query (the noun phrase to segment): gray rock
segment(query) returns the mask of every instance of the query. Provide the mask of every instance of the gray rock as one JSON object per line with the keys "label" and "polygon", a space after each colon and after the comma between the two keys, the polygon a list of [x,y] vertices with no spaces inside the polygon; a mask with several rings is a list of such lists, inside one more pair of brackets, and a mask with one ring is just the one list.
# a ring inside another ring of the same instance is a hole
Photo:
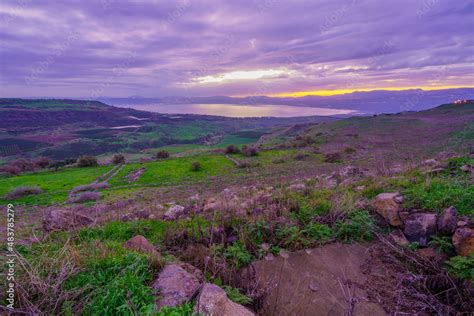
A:
{"label": "gray rock", "polygon": [[408,216],[405,222],[405,226],[404,233],[407,238],[410,242],[418,242],[422,246],[427,246],[429,240],[432,235],[436,233],[437,223],[437,218],[436,214],[430,213],[413,213]]}
{"label": "gray rock", "polygon": [[452,206],[443,211],[438,218],[437,227],[439,232],[444,235],[452,235],[456,229],[457,227],[457,221],[458,221],[456,209]]}
{"label": "gray rock", "polygon": [[184,207],[180,205],[173,205],[166,211],[165,215],[165,219],[169,220],[173,220],[177,219],[182,215],[184,214],[185,207]]}
{"label": "gray rock", "polygon": [[200,282],[196,276],[188,272],[180,264],[167,264],[162,270],[153,284],[152,287],[157,292],[158,296],[156,303],[159,309],[165,306],[176,306],[184,303],[191,299],[196,294],[200,287]]}
{"label": "gray rock", "polygon": [[194,312],[196,315],[217,316],[250,316],[255,315],[253,312],[243,306],[232,301],[228,298],[224,290],[218,286],[214,284],[209,283],[205,283],[200,294],[197,302],[195,305]]}

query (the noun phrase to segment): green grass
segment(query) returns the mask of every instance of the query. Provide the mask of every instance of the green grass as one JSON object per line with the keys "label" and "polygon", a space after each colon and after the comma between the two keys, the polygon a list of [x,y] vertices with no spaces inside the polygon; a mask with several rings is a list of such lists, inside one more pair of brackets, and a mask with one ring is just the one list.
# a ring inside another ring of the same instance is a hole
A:
{"label": "green grass", "polygon": [[[17,204],[40,205],[64,202],[67,197],[69,191],[76,186],[93,182],[96,178],[112,168],[112,166],[97,166],[99,167],[75,168],[66,168],[56,171],[48,170],[32,173],[28,173],[12,177],[4,177],[0,178],[0,203],[4,204],[13,202]],[[23,197],[12,201],[5,200],[4,196],[13,189],[21,186],[37,186],[44,190],[44,194]]]}
{"label": "green grass", "polygon": [[[203,155],[201,156],[185,157],[165,159],[164,160],[143,164],[146,170],[134,185],[139,186],[157,186],[169,184],[187,183],[189,182],[203,180],[211,176],[222,175],[233,169],[233,164],[223,156],[219,155]],[[129,164],[109,182],[112,186],[129,185],[125,177],[130,171],[140,168],[142,164]],[[201,165],[201,170],[193,173],[190,169],[193,161],[198,161]]]}

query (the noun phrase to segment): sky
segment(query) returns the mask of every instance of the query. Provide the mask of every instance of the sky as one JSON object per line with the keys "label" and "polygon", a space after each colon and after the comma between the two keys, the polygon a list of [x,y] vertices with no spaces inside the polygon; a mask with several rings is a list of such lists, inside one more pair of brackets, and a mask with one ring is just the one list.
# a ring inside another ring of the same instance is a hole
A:
{"label": "sky", "polygon": [[382,89],[396,90],[414,88],[434,89],[474,86],[474,0],[365,0],[291,1],[275,0],[195,1],[71,0],[67,1],[3,0],[0,4],[0,97],[112,97],[211,96],[215,95],[244,96],[260,95],[277,96],[329,95],[349,92]]}

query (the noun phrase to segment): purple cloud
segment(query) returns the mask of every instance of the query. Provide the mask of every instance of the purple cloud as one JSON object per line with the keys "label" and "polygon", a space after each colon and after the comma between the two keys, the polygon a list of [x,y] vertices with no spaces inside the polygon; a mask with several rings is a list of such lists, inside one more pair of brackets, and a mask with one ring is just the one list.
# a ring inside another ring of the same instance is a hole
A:
{"label": "purple cloud", "polygon": [[0,97],[29,96],[83,97],[140,95],[149,97],[174,95],[185,96],[274,94],[285,92],[336,89],[430,86],[474,86],[473,67],[474,36],[474,6],[472,1],[420,0],[377,1],[373,0],[304,1],[254,0],[220,2],[183,0],[175,2],[102,0],[65,2],[55,1],[7,0],[0,4]]}

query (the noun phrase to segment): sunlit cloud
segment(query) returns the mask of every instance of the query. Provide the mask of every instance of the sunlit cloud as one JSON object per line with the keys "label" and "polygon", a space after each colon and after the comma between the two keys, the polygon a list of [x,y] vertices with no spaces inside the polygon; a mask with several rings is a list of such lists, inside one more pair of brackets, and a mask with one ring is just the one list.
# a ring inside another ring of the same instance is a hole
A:
{"label": "sunlit cloud", "polygon": [[220,83],[232,81],[247,80],[252,80],[267,79],[276,78],[282,75],[287,74],[287,72],[283,70],[277,70],[271,69],[269,70],[264,70],[242,71],[234,71],[226,73],[214,75],[205,76],[196,78],[192,81],[202,84]]}

